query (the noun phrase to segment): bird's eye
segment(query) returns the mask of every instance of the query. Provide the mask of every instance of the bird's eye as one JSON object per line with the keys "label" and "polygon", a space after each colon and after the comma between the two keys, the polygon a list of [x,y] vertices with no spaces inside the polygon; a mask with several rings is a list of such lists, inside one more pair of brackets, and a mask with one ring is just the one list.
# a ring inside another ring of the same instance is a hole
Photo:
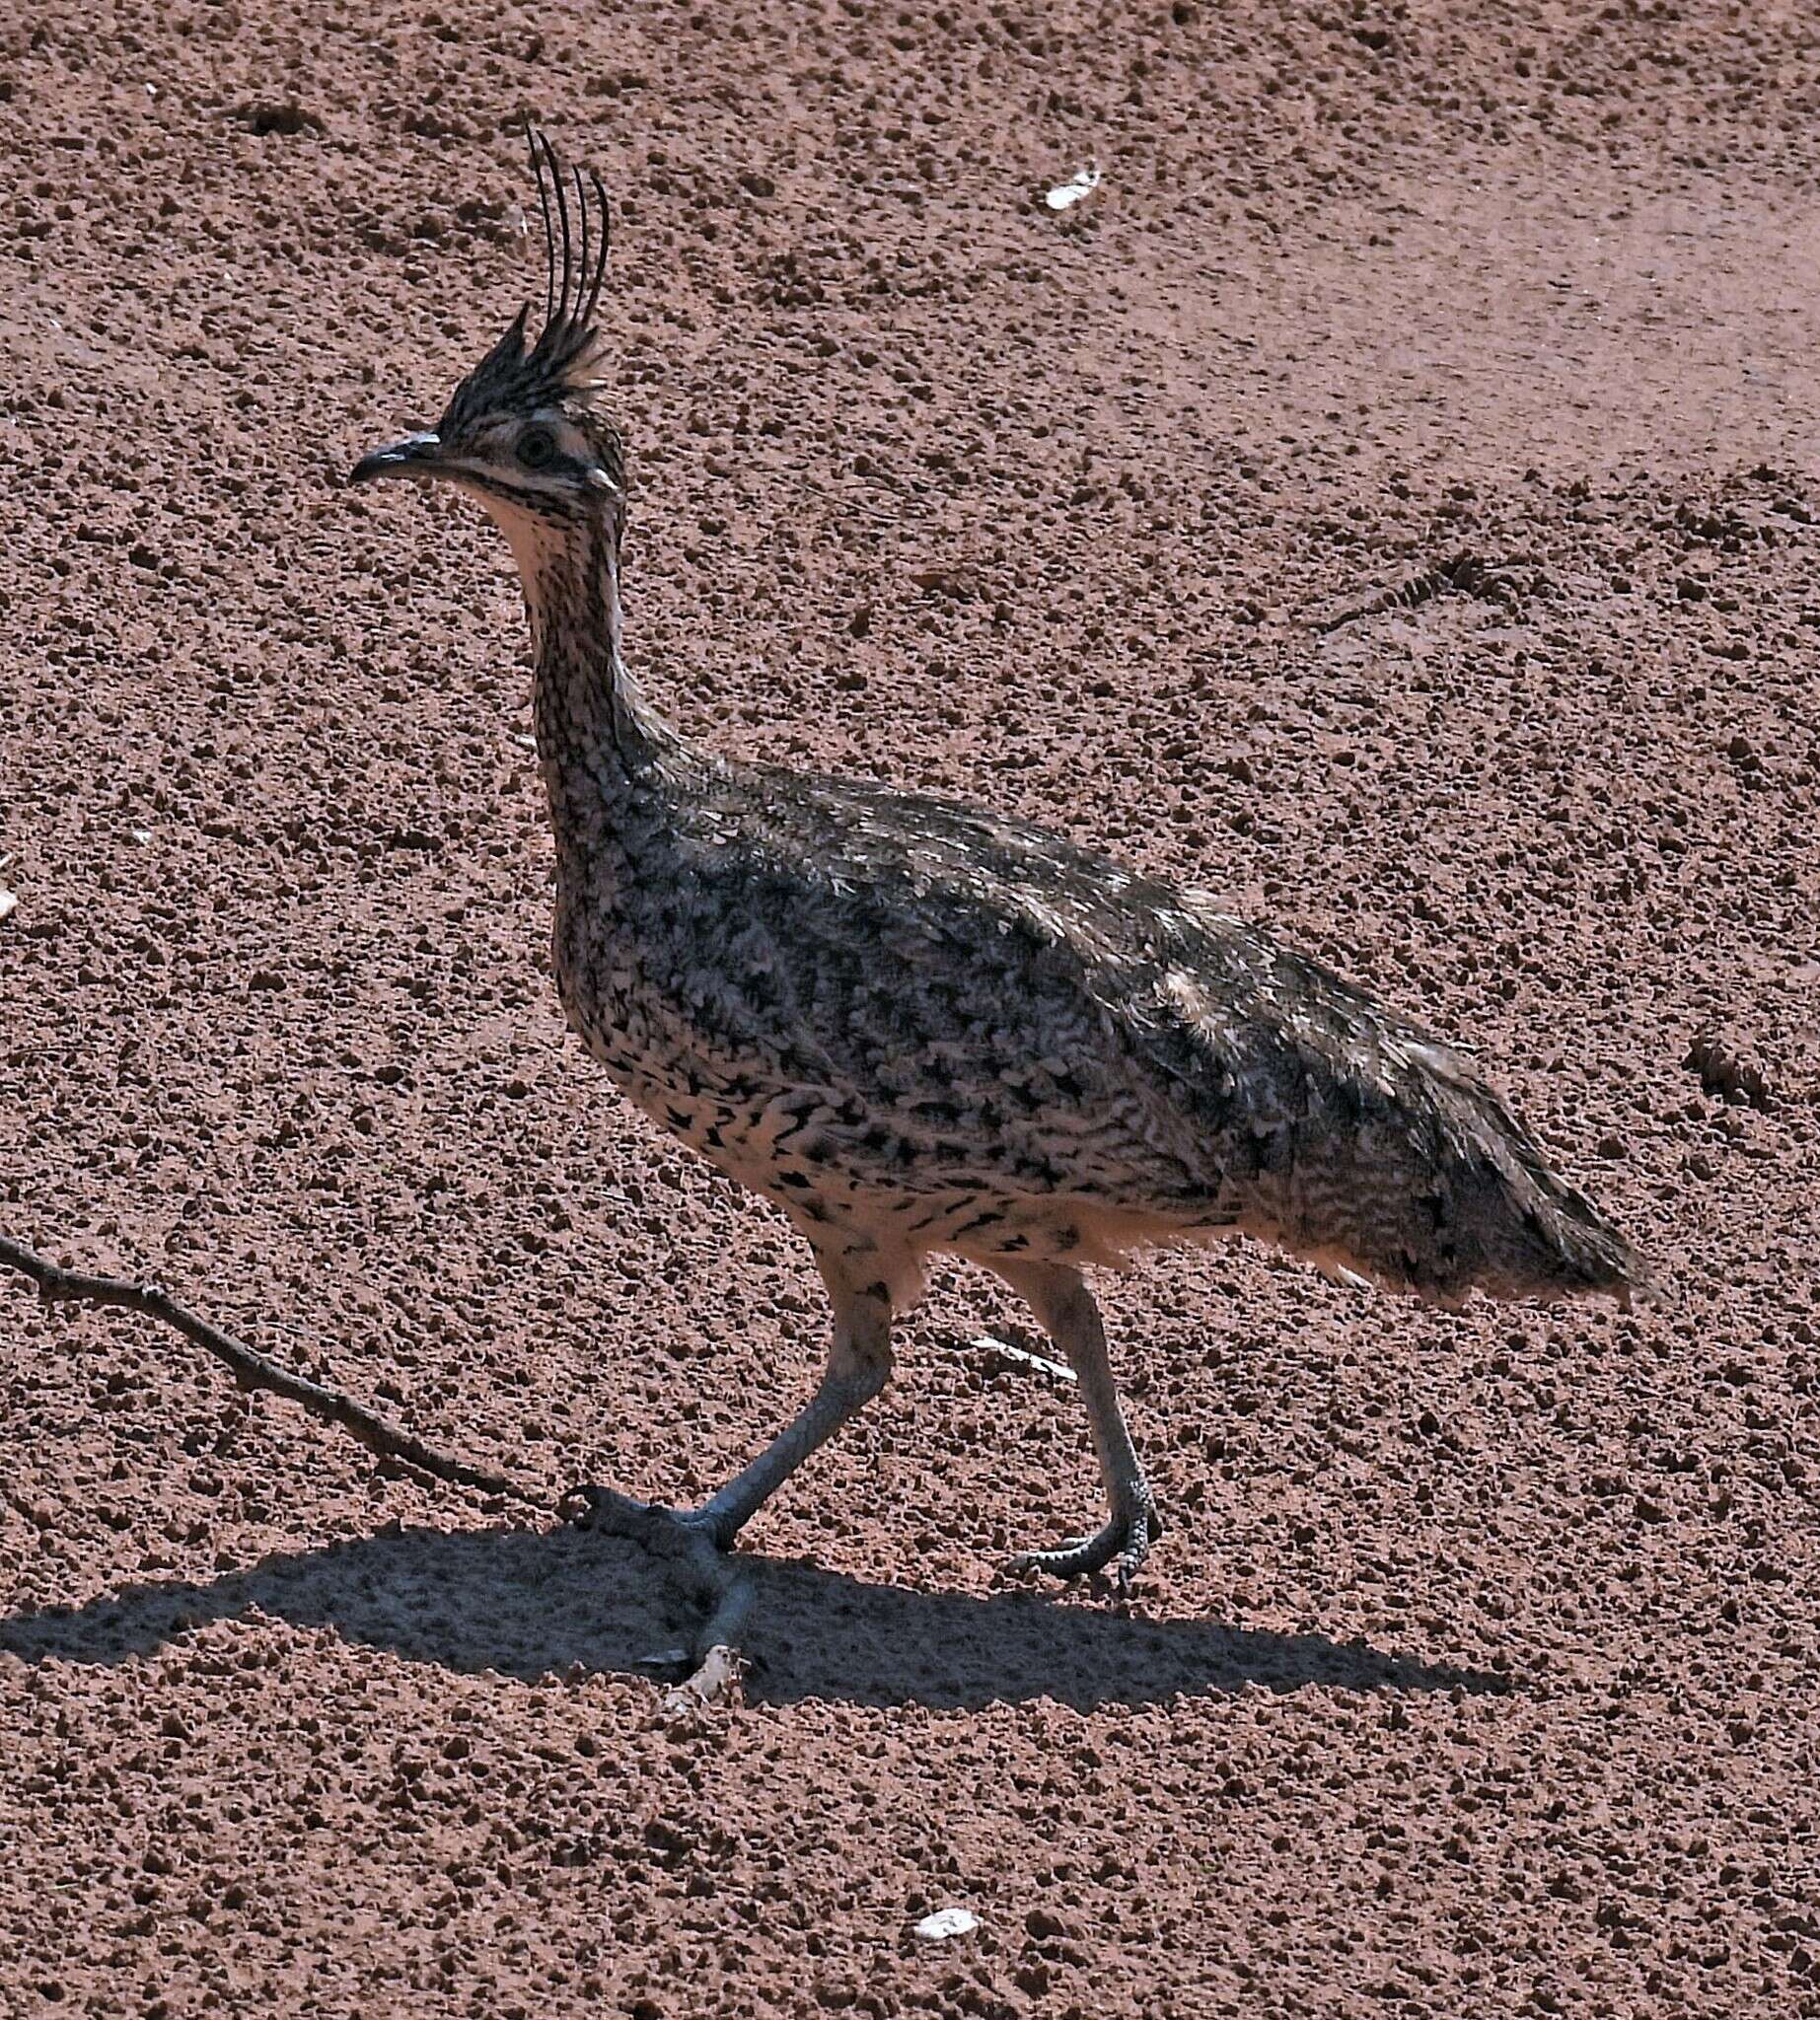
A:
{"label": "bird's eye", "polygon": [[549,465],[556,455],[556,442],[550,430],[542,426],[532,426],[523,431],[517,441],[517,455],[522,465],[533,469],[541,469]]}

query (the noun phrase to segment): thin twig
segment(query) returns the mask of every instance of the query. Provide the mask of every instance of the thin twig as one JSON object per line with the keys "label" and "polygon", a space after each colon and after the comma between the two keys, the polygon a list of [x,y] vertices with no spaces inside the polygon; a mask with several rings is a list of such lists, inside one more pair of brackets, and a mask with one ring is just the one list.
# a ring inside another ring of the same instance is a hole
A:
{"label": "thin twig", "polygon": [[200,1318],[153,1283],[140,1284],[67,1269],[0,1235],[0,1262],[34,1280],[46,1303],[72,1301],[132,1312],[159,1320],[225,1364],[245,1391],[267,1391],[296,1403],[318,1419],[341,1426],[370,1451],[436,1479],[504,1497],[541,1510],[548,1508],[548,1499],[500,1475],[440,1452],[378,1415],[343,1393],[287,1370]]}
{"label": "thin twig", "polygon": [[[283,1368],[188,1310],[156,1285],[69,1270],[0,1234],[0,1262],[35,1281],[45,1303],[75,1302],[142,1314],[169,1326],[226,1365],[244,1390],[269,1392],[297,1403],[313,1416],[345,1429],[368,1450],[430,1478],[505,1498],[549,1513],[549,1499],[502,1476],[438,1451],[338,1391]],[[687,1648],[660,1659],[663,1667],[686,1671],[674,1709],[736,1701],[744,1663],[736,1647],[756,1592],[747,1566],[715,1550],[705,1539],[660,1521],[666,1511],[646,1510],[647,1522],[619,1530],[655,1556],[679,1559],[707,1616]],[[0,1494],[36,1523],[39,1516],[0,1484]]]}

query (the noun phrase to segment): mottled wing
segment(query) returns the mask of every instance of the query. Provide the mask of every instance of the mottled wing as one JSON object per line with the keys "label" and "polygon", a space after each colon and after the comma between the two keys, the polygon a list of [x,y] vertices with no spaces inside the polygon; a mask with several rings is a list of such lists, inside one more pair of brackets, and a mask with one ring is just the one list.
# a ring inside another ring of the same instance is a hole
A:
{"label": "mottled wing", "polygon": [[792,848],[773,877],[756,880],[752,917],[767,939],[788,1024],[819,1051],[808,1077],[847,1092],[874,1154],[892,1158],[921,1188],[947,1182],[1088,1198],[1161,1228],[1241,1227],[1322,1261],[1446,1300],[1475,1283],[1498,1290],[1605,1287],[1635,1265],[1627,1248],[1547,1164],[1466,1056],[1257,929],[1036,828],[949,804],[848,782],[775,775]]}

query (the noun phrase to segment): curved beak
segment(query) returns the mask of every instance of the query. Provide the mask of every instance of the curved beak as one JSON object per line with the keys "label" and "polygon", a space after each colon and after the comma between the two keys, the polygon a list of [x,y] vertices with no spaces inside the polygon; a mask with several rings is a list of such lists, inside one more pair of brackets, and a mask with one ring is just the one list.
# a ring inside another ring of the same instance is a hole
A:
{"label": "curved beak", "polygon": [[355,465],[347,480],[351,484],[358,484],[380,476],[397,475],[425,477],[437,474],[442,444],[435,432],[417,432],[368,454]]}

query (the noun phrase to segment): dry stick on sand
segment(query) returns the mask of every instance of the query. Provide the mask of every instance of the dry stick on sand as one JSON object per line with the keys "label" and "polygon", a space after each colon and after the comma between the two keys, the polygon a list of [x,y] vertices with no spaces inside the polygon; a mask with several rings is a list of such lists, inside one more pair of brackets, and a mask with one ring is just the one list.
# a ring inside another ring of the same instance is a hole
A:
{"label": "dry stick on sand", "polygon": [[158,1287],[69,1270],[0,1235],[0,1262],[33,1278],[46,1303],[71,1301],[136,1312],[167,1324],[229,1367],[244,1390],[264,1390],[295,1402],[321,1420],[340,1425],[369,1450],[438,1479],[546,1509],[546,1499],[498,1475],[437,1451],[379,1416],[344,1394],[287,1370],[201,1319]]}
{"label": "dry stick on sand", "polygon": [[[265,1391],[293,1401],[319,1419],[342,1427],[372,1453],[441,1481],[472,1488],[548,1513],[550,1500],[509,1479],[436,1450],[343,1393],[286,1369],[197,1316],[154,1283],[139,1283],[67,1269],[0,1234],[0,1262],[33,1279],[45,1303],[74,1302],[137,1313],[166,1324],[229,1367],[243,1391]],[[709,1567],[692,1558],[686,1564],[711,1612],[688,1660],[700,1662],[688,1686],[698,1699],[708,1695],[694,1679],[712,1675],[714,1695],[724,1695],[723,1676],[738,1673],[732,1641],[751,1605],[750,1577],[723,1559]]]}

